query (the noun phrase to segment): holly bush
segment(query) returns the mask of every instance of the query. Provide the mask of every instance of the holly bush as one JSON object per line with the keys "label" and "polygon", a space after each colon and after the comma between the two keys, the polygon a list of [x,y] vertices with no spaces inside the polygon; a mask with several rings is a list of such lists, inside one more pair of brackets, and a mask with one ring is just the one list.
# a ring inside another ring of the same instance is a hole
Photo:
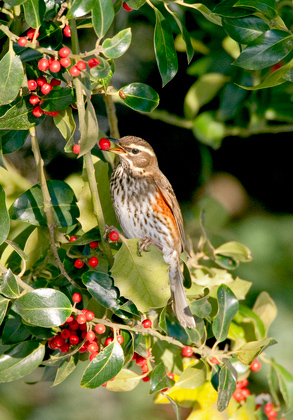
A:
{"label": "holly bush", "polygon": [[[140,256],[137,250],[138,239],[126,239],[123,235],[107,234],[107,225],[119,228],[110,200],[109,177],[115,164],[114,159],[106,150],[111,145],[106,138],[119,138],[115,106],[117,101],[135,110],[191,129],[199,140],[217,148],[226,135],[248,135],[258,132],[279,132],[289,130],[292,116],[280,106],[284,98],[291,96],[291,85],[262,101],[261,91],[292,80],[293,59],[292,10],[288,3],[271,0],[228,0],[195,4],[178,0],[170,3],[132,0],[122,4],[121,0],[79,0],[64,2],[57,0],[7,0],[1,7],[0,115],[1,161],[0,211],[0,314],[1,330],[0,383],[11,382],[26,377],[38,368],[44,371],[44,377],[54,373],[53,385],[57,385],[69,377],[79,363],[86,365],[79,385],[85,388],[105,387],[110,391],[132,391],[141,380],[149,383],[149,392],[158,404],[167,403],[173,406],[176,418],[180,420],[180,405],[193,408],[188,419],[273,419],[291,409],[293,404],[293,377],[278,362],[265,358],[264,351],[276,342],[267,332],[276,315],[276,306],[267,292],[261,292],[251,309],[243,303],[252,283],[233,275],[233,270],[252,259],[249,248],[232,240],[215,248],[209,239],[201,215],[201,235],[197,243],[189,246],[189,256],[182,254],[182,264],[187,292],[196,322],[196,329],[182,328],[173,314],[169,303],[168,266],[155,246]],[[177,50],[185,50],[189,64],[195,51],[205,55],[188,66],[188,73],[198,77],[185,96],[183,118],[175,118],[161,110],[155,110],[159,103],[159,94],[150,86],[137,81],[114,89],[115,60],[127,52],[132,40],[131,28],[122,28],[115,34],[115,18],[122,6],[127,14],[133,10],[147,17],[154,26],[154,51],[163,86],[174,78],[178,70]],[[52,118],[63,139],[65,152],[83,160],[82,188],[54,179],[47,180],[35,128],[46,118]],[[18,175],[4,156],[22,148],[30,135],[38,183],[32,186]],[[248,387],[250,372],[260,370],[261,363],[267,363],[270,394],[251,394]],[[91,95],[101,95],[105,101],[110,133],[101,133]],[[96,41],[93,50],[81,52],[79,34],[85,28],[92,28]],[[187,29],[190,9],[198,29],[193,32]],[[210,55],[212,45],[218,45],[220,41],[224,48],[216,55]],[[217,109],[211,101],[219,94]],[[203,43],[207,33],[210,41]],[[231,67],[231,55],[236,59]],[[200,109],[210,103],[210,109]],[[220,71],[211,72],[216,65]]]}

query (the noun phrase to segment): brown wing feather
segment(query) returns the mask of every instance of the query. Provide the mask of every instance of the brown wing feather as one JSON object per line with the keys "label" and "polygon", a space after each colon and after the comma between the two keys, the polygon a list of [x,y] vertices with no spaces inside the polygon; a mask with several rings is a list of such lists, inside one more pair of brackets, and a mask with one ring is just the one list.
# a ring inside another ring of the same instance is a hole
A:
{"label": "brown wing feather", "polygon": [[185,235],[184,231],[183,220],[179,204],[176,197],[172,187],[170,183],[166,177],[161,173],[154,175],[154,181],[161,193],[166,203],[171,210],[175,218],[180,235],[183,250],[185,247]]}

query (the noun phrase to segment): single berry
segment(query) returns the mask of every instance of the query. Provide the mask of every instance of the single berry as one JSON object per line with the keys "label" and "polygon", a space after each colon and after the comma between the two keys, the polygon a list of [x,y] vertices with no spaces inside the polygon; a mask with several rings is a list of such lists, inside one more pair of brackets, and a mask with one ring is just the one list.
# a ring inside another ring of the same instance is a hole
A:
{"label": "single berry", "polygon": [[66,37],[71,37],[71,30],[69,26],[67,26],[69,25],[65,26],[63,32]]}
{"label": "single berry", "polygon": [[271,411],[275,410],[274,409],[274,405],[271,403],[267,403],[265,406],[265,411],[266,415],[270,415]]}
{"label": "single berry", "polygon": [[55,335],[54,341],[55,345],[59,347],[61,347],[64,343],[65,345],[65,341],[63,337],[60,336],[62,335],[57,335],[56,337]]}
{"label": "single berry", "polygon": [[117,337],[117,341],[119,344],[123,344],[124,340],[123,336],[119,335],[117,335],[116,339]]}
{"label": "single berry", "polygon": [[82,331],[87,331],[87,324],[85,323],[80,325],[79,324],[79,329]]}
{"label": "single berry", "polygon": [[58,348],[54,342],[54,338],[56,337],[53,337],[49,339],[48,342],[48,347],[52,350],[57,350]]}
{"label": "single berry", "polygon": [[50,83],[52,87],[57,86],[59,86],[61,83],[61,81],[55,78],[53,78]]}
{"label": "single berry", "polygon": [[73,153],[77,154],[77,156],[80,152],[80,145],[76,144],[73,146]]}
{"label": "single berry", "polygon": [[113,338],[112,337],[108,337],[105,341],[105,346],[107,346],[113,342]]}
{"label": "single berry", "polygon": [[70,331],[67,329],[63,329],[60,334],[62,338],[66,339],[70,337]]}
{"label": "single berry", "polygon": [[53,60],[50,64],[49,68],[51,72],[56,73],[60,71],[61,67],[61,65],[59,61],[57,60]]}
{"label": "single berry", "polygon": [[150,370],[149,369],[147,365],[147,364],[141,366],[142,373],[146,373]]}
{"label": "single berry", "polygon": [[108,139],[102,138],[99,141],[99,146],[101,149],[102,150],[106,151],[110,149],[111,145],[110,141]]}
{"label": "single berry", "polygon": [[79,76],[80,72],[80,71],[74,64],[70,69],[69,71],[72,76],[75,77]]}
{"label": "single berry", "polygon": [[47,79],[43,76],[39,76],[37,79],[37,85],[41,87],[42,86],[46,83],[47,83]]}
{"label": "single berry", "polygon": [[58,115],[59,113],[59,111],[53,111],[49,113],[51,114],[50,115],[53,117]]}
{"label": "single berry", "polygon": [[84,262],[79,259],[76,259],[74,263],[75,267],[78,268],[82,268],[84,266]]}
{"label": "single berry", "polygon": [[182,350],[182,352],[183,356],[187,357],[191,357],[193,354],[193,349],[189,346],[185,346]]}
{"label": "single berry", "polygon": [[73,302],[77,303],[81,302],[82,298],[82,295],[80,294],[81,293],[75,292],[72,297]]}
{"label": "single berry", "polygon": [[93,342],[96,338],[96,335],[94,331],[88,331],[86,334],[86,339],[91,342],[92,340]]}
{"label": "single berry", "polygon": [[98,241],[91,241],[89,245],[91,249],[93,249],[97,248],[99,244]]}
{"label": "single berry", "polygon": [[32,105],[36,105],[38,104],[40,100],[38,96],[34,95],[31,95],[29,99],[29,101]]}
{"label": "single berry", "polygon": [[105,325],[101,324],[96,324],[95,326],[95,330],[97,334],[103,334],[106,330],[106,329]]}
{"label": "single berry", "polygon": [[143,378],[142,379],[143,382],[147,382],[151,379],[149,378],[151,377],[147,376]]}
{"label": "single berry", "polygon": [[242,388],[242,392],[245,397],[247,397],[250,393],[250,391],[246,388]]}
{"label": "single berry", "polygon": [[88,321],[92,321],[94,319],[95,315],[92,311],[87,311],[85,314],[87,322]]}
{"label": "single berry", "polygon": [[31,79],[32,80],[28,80],[28,89],[31,90],[31,91],[36,89],[37,87],[37,82],[35,80]]}
{"label": "single berry", "polygon": [[213,357],[212,357],[208,360],[210,360],[210,363],[215,364],[219,364],[220,363],[217,358]]}
{"label": "single berry", "polygon": [[143,366],[147,364],[147,359],[145,357],[138,355],[137,354],[136,360],[136,364],[140,366]]}
{"label": "single berry", "polygon": [[261,363],[257,360],[255,360],[251,363],[250,368],[251,370],[255,372],[260,370],[261,368]]}
{"label": "single berry", "polygon": [[79,329],[79,325],[80,326],[78,322],[76,321],[78,320],[73,320],[70,324],[70,329],[75,331],[75,330]]}
{"label": "single berry", "polygon": [[83,314],[79,314],[76,319],[76,320],[78,323],[79,324],[85,324],[86,322],[86,316]]}
{"label": "single berry", "polygon": [[71,323],[74,319],[75,318],[71,315],[67,318],[66,323]]}
{"label": "single berry", "polygon": [[69,343],[73,345],[77,345],[79,342],[79,337],[76,335],[71,335],[69,338]]}
{"label": "single berry", "polygon": [[73,242],[77,240],[77,237],[76,236],[72,236],[71,238],[70,236],[70,242]]}
{"label": "single berry", "polygon": [[86,67],[86,62],[82,61],[84,60],[80,60],[76,63],[76,67],[79,68],[77,69],[81,71],[85,69]]}
{"label": "single berry", "polygon": [[90,359],[91,362],[98,354],[98,352],[93,352],[90,356],[89,360]]}
{"label": "single berry", "polygon": [[91,343],[87,346],[87,350],[91,353],[97,352],[99,349],[99,347],[97,343],[93,342]]}
{"label": "single berry", "polygon": [[167,376],[172,380],[174,380],[174,374],[172,372],[168,372],[170,373],[167,373]]}
{"label": "single berry", "polygon": [[20,37],[17,42],[18,42],[19,45],[23,47],[27,44],[28,41],[26,37]]}
{"label": "single berry", "polygon": [[[33,39],[34,37],[34,36],[36,29],[30,28],[27,33],[27,37],[30,39]],[[37,32],[36,38],[38,38],[39,34],[39,32]]]}
{"label": "single berry", "polygon": [[34,116],[39,118],[40,117],[43,115],[43,110],[39,107],[41,106],[35,106],[32,112]]}
{"label": "single berry", "polygon": [[89,260],[89,265],[92,267],[96,267],[98,265],[98,261],[99,262],[97,257],[91,257]]}
{"label": "single berry", "polygon": [[94,58],[93,58],[89,60],[88,63],[89,67],[92,68],[99,65],[100,63],[100,61],[98,59]]}
{"label": "single berry", "polygon": [[59,51],[59,56],[63,58],[67,57],[70,53],[71,52],[69,48],[67,47],[62,47]]}
{"label": "single berry", "polygon": [[119,239],[119,235],[116,231],[112,231],[111,233],[110,231],[109,238],[110,240],[114,242],[118,240]]}
{"label": "single berry", "polygon": [[276,410],[272,410],[268,415],[268,419],[270,420],[274,420],[278,413]]}
{"label": "single berry", "polygon": [[143,327],[146,328],[150,328],[152,325],[152,321],[149,319],[145,319],[142,323]]}
{"label": "single berry", "polygon": [[237,390],[233,393],[233,398],[238,402],[244,401],[246,398],[246,397],[243,393],[241,389]]}
{"label": "single berry", "polygon": [[126,99],[126,95],[122,90],[118,90],[120,91],[118,92],[120,97],[122,98],[120,99]]}
{"label": "single berry", "polygon": [[41,92],[45,95],[46,95],[52,90],[52,86],[48,83],[44,83],[42,87],[41,88]]}
{"label": "single berry", "polygon": [[60,60],[60,64],[65,68],[69,67],[71,64],[71,59],[68,57],[64,57],[66,58],[61,58]]}
{"label": "single berry", "polygon": [[123,2],[123,8],[124,10],[129,12],[133,10],[134,9],[132,9],[128,6],[126,2]]}
{"label": "single berry", "polygon": [[66,343],[61,346],[60,347],[60,351],[63,353],[68,353],[70,345],[68,344],[70,343]]}
{"label": "single berry", "polygon": [[49,68],[50,64],[48,59],[44,58],[40,59],[38,63],[38,67],[40,71],[45,71]]}
{"label": "single berry", "polygon": [[237,389],[244,388],[248,385],[248,381],[249,380],[245,379],[239,382],[237,382],[236,387]]}

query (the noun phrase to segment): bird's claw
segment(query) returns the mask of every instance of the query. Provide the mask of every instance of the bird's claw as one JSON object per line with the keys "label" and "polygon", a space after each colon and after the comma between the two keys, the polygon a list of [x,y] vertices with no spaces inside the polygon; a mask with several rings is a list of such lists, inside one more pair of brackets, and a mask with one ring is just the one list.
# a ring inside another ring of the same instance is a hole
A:
{"label": "bird's claw", "polygon": [[109,238],[108,237],[110,233],[114,231],[115,232],[116,232],[120,235],[121,235],[117,228],[116,227],[112,225],[110,226],[106,225],[105,232],[103,236],[103,239],[105,242],[109,242]]}
{"label": "bird's claw", "polygon": [[152,239],[148,237],[144,237],[146,238],[142,238],[138,243],[138,252],[141,257],[142,251],[149,252],[148,246],[153,243]]}

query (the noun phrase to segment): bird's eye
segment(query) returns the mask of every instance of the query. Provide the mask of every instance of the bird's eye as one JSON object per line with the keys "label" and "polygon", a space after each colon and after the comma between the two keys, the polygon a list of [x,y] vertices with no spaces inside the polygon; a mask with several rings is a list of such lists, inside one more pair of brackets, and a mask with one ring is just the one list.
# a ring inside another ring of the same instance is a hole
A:
{"label": "bird's eye", "polygon": [[133,149],[132,150],[132,154],[138,154],[139,152],[139,150],[135,148]]}

